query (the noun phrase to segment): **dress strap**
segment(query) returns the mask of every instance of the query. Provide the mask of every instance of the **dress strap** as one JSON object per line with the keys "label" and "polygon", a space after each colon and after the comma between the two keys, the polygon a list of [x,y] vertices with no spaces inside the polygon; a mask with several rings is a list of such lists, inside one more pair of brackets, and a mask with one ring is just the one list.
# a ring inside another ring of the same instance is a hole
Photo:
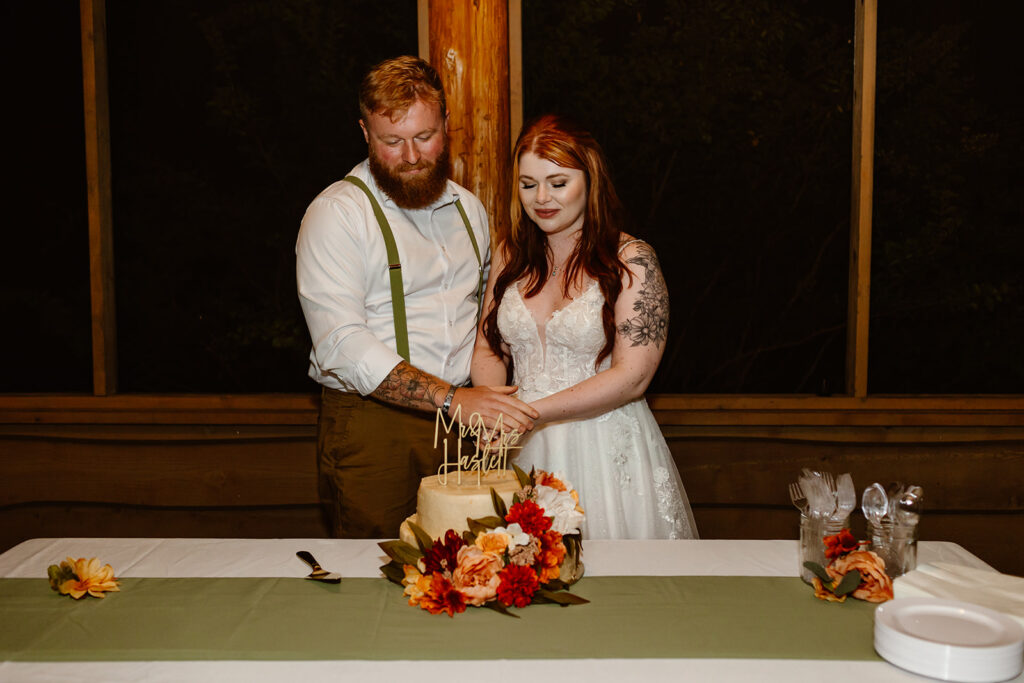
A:
{"label": "dress strap", "polygon": [[631,244],[640,242],[641,244],[644,240],[637,238],[633,238],[621,244],[618,249],[618,254],[621,254],[624,249]]}

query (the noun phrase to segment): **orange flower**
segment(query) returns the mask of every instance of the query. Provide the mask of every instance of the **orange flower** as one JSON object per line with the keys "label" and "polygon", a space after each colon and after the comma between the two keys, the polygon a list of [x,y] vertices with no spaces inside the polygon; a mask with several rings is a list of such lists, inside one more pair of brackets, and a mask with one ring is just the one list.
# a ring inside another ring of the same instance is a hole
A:
{"label": "orange flower", "polygon": [[558,491],[566,491],[567,489],[566,484],[552,474],[541,470],[535,470],[535,485],[547,486]]}
{"label": "orange flower", "polygon": [[429,575],[423,575],[417,567],[405,564],[403,568],[405,575],[402,581],[404,588],[403,594],[409,596],[409,604],[412,606],[417,606],[431,583]]}
{"label": "orange flower", "polygon": [[495,597],[499,581],[498,574],[502,568],[502,561],[497,554],[486,552],[475,546],[467,546],[460,549],[457,558],[457,567],[453,573],[452,582],[454,586],[463,596],[467,604],[479,606]]}
{"label": "orange flower", "polygon": [[504,553],[511,543],[511,536],[507,533],[494,531],[479,534],[476,539],[475,544],[478,548],[485,552],[500,554]]}
{"label": "orange flower", "polygon": [[834,560],[827,568],[828,574],[838,581],[849,571],[856,570],[861,573],[861,582],[856,590],[851,593],[853,597],[870,602],[882,602],[893,599],[893,586],[891,578],[886,574],[884,561],[875,553],[871,551],[855,551]]}
{"label": "orange flower", "polygon": [[75,559],[68,557],[61,564],[60,569],[65,572],[69,572],[74,576],[62,581],[56,588],[62,594],[70,595],[75,599],[79,599],[86,594],[103,599],[105,591],[119,591],[119,584],[116,579],[112,567],[108,564],[101,567],[98,558],[91,558],[87,560],[83,558]]}
{"label": "orange flower", "polygon": [[540,575],[539,579],[542,584],[560,577],[560,566],[566,555],[567,551],[562,539],[562,534],[555,531],[546,531],[538,537],[540,541],[541,548],[537,556],[537,566]]}
{"label": "orange flower", "polygon": [[455,589],[451,582],[440,573],[433,573],[423,578],[429,580],[426,590],[419,600],[419,606],[432,614],[447,613],[451,618],[456,613],[464,612],[466,607],[465,601],[461,593]]}

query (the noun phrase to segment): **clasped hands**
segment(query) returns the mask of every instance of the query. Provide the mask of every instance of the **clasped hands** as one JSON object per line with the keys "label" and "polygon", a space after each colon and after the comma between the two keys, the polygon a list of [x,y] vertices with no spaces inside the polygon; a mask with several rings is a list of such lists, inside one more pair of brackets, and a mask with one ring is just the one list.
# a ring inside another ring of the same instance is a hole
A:
{"label": "clasped hands", "polygon": [[[515,397],[518,387],[512,386],[482,386],[478,387],[462,387],[457,389],[453,398],[453,412],[455,406],[461,406],[462,415],[478,414],[482,419],[486,428],[495,432],[490,440],[496,441],[509,432],[527,433],[535,427],[535,420],[539,417],[539,413],[535,408]],[[493,430],[500,417],[501,431]]]}

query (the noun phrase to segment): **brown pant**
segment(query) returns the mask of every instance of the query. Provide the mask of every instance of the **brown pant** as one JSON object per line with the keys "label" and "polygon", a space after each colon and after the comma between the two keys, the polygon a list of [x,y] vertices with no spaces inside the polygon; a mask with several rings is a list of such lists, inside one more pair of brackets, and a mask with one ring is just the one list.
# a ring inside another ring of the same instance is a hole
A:
{"label": "brown pant", "polygon": [[436,474],[443,457],[443,449],[433,447],[435,415],[431,413],[410,411],[386,405],[370,399],[324,387],[318,425],[318,465],[320,497],[334,535],[343,538],[397,538],[400,524],[415,511],[417,491],[421,477]]}

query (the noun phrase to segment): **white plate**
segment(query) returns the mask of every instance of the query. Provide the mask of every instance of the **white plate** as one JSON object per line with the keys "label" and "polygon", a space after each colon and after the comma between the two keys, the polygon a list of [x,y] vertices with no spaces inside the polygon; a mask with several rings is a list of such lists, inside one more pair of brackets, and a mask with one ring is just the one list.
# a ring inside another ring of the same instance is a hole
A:
{"label": "white plate", "polygon": [[1024,628],[1009,617],[990,609],[964,602],[935,598],[901,598],[881,604],[875,611],[875,650],[886,660],[909,671],[945,680],[972,682],[1004,681],[1018,675],[1024,666]]}

